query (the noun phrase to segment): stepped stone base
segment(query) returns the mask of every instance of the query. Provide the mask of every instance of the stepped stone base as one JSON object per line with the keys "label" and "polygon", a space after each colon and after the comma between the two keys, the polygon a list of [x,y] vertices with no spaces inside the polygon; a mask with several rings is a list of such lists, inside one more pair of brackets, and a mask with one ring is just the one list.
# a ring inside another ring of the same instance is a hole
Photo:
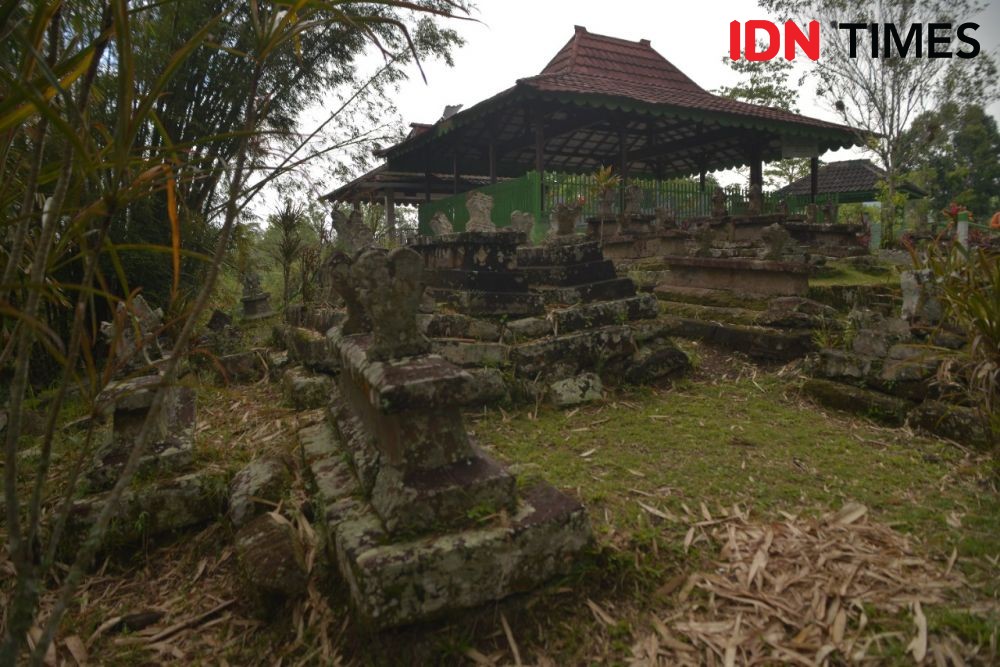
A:
{"label": "stepped stone base", "polygon": [[499,315],[518,317],[540,314],[544,311],[544,303],[538,295],[525,292],[489,292],[446,289],[429,287],[426,291],[434,300],[447,305],[463,314],[476,317]]}
{"label": "stepped stone base", "polygon": [[414,538],[387,533],[374,509],[363,498],[362,490],[330,425],[322,423],[301,430],[299,436],[303,459],[310,472],[317,512],[324,520],[317,522],[348,586],[358,614],[376,629],[412,623],[534,589],[551,577],[568,571],[575,558],[591,541],[590,525],[581,504],[543,482],[520,490],[515,504],[507,518],[469,515],[469,527],[427,534]]}
{"label": "stepped stone base", "polygon": [[622,299],[634,296],[636,292],[635,284],[628,278],[615,278],[606,280],[574,286],[539,286],[535,288],[543,301],[547,305],[565,305]]}
{"label": "stepped stone base", "polygon": [[671,269],[664,275],[664,284],[671,287],[686,287],[720,289],[757,295],[776,296],[805,296],[808,292],[808,265],[803,263],[736,258],[686,257],[671,256],[664,259]]}

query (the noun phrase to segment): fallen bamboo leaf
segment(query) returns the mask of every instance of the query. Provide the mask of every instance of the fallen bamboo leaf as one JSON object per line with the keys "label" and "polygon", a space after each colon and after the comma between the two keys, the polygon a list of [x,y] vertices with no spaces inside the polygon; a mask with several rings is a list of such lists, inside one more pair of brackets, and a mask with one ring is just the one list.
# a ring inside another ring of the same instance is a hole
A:
{"label": "fallen bamboo leaf", "polygon": [[918,601],[913,604],[914,623],[917,629],[917,634],[907,647],[906,652],[912,653],[915,661],[919,663],[923,661],[927,654],[928,641],[927,628],[927,621],[922,611],[921,603]]}
{"label": "fallen bamboo leaf", "polygon": [[851,502],[844,505],[833,517],[833,523],[844,525],[851,524],[864,516],[868,512],[868,508],[861,503]]}
{"label": "fallen bamboo leaf", "polygon": [[507,621],[505,615],[501,612],[500,618],[504,632],[514,658],[515,664],[519,667],[522,665],[521,658],[517,644],[514,639],[513,634]]}
{"label": "fallen bamboo leaf", "polygon": [[595,602],[588,598],[586,603],[599,622],[609,626],[616,625],[616,620]]}

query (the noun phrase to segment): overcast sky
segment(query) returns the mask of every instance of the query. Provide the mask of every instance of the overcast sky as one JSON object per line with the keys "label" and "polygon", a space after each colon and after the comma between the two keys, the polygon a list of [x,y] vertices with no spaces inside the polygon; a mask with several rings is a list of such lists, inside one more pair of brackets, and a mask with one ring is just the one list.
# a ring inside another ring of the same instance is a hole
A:
{"label": "overcast sky", "polygon": [[[518,78],[537,74],[572,36],[575,25],[582,25],[592,32],[630,40],[649,39],[657,51],[708,91],[737,81],[737,76],[721,61],[728,52],[729,21],[767,18],[754,0],[612,0],[479,0],[475,18],[480,22],[452,21],[467,43],[454,53],[455,68],[436,62],[423,63],[428,83],[422,81],[414,65],[411,79],[402,85],[395,100],[405,122],[435,122],[446,104],[462,104],[469,107],[513,85]],[[1000,56],[1000,0],[992,0],[986,12],[967,19],[981,24],[975,35],[986,52]],[[834,121],[839,119],[816,98],[815,89],[806,84],[800,92],[798,104],[803,114]],[[856,157],[861,154],[843,150],[821,156],[827,161]],[[989,106],[994,117],[1000,118],[1000,102]],[[375,68],[378,56],[368,58]],[[800,67],[809,61],[802,57]]]}

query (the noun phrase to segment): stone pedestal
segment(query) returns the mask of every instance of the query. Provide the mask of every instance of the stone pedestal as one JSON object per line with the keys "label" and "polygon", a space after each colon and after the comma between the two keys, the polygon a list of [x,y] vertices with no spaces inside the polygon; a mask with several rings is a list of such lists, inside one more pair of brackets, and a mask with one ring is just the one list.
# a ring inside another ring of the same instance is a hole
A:
{"label": "stone pedestal", "polygon": [[526,242],[526,234],[510,231],[466,232],[430,237],[420,237],[410,246],[424,258],[424,279],[430,296],[462,313],[475,316],[509,316],[518,317],[537,314],[543,310],[543,305],[538,297],[529,292],[526,278],[517,266],[517,246]]}
{"label": "stone pedestal", "polygon": [[629,278],[618,278],[613,262],[604,258],[598,242],[593,241],[518,248],[517,263],[532,289],[539,293],[547,304],[569,304],[625,298],[635,296],[635,286]]}
{"label": "stone pedestal", "polygon": [[[579,503],[544,483],[518,490],[513,475],[473,444],[465,429],[460,409],[480,393],[475,377],[435,354],[411,351],[421,340],[415,316],[423,286],[411,267],[422,260],[409,248],[384,255],[364,254],[355,261],[348,277],[370,317],[372,331],[330,337],[342,368],[329,405],[330,421],[300,431],[303,459],[310,472],[323,530],[360,616],[378,629],[422,620],[447,611],[477,605],[535,587],[554,574],[565,572],[574,558],[590,541],[589,523]],[[456,261],[461,271],[468,246],[458,245],[462,250],[445,248],[424,256],[432,261]],[[505,260],[480,247],[484,254],[473,265],[504,264]],[[389,280],[372,280],[369,274],[384,263]],[[397,332],[391,339],[411,341],[393,348],[388,333]]]}
{"label": "stone pedestal", "polygon": [[243,313],[243,321],[249,321],[263,319],[272,316],[274,313],[269,302],[270,294],[266,291],[255,294],[242,297]]}
{"label": "stone pedestal", "polygon": [[[127,459],[147,418],[154,397],[162,382],[159,374],[116,382],[109,386],[98,399],[101,417],[112,419],[112,439],[97,451],[93,464],[87,474],[88,479],[95,488],[106,488],[111,486],[117,478]],[[196,420],[195,391],[189,387],[173,386],[166,389],[166,399],[153,428],[146,454],[141,462],[142,470],[155,470],[159,473],[179,470],[191,462],[194,443]]]}

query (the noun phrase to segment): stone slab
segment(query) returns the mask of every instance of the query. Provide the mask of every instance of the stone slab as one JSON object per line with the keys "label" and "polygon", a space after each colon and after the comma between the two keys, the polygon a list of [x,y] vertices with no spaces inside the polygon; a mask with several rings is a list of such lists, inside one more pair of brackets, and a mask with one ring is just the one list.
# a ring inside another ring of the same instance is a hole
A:
{"label": "stone slab", "polygon": [[635,284],[628,278],[623,277],[576,286],[566,287],[537,287],[536,292],[540,294],[545,304],[551,305],[583,303],[595,301],[619,299],[630,297],[636,294]]}
{"label": "stone slab", "polygon": [[501,327],[496,323],[455,313],[434,313],[417,315],[418,325],[422,333],[431,338],[468,338],[485,341],[498,341],[501,337]]}
{"label": "stone slab", "polygon": [[602,327],[544,339],[513,346],[510,352],[510,359],[517,375],[521,377],[532,378],[540,373],[545,374],[557,365],[569,365],[572,373],[592,369],[596,364],[619,358],[627,357],[635,352],[637,348],[632,331],[629,326],[617,325]]}
{"label": "stone slab", "polygon": [[574,286],[609,280],[617,277],[614,265],[610,260],[603,259],[593,261],[562,265],[525,267],[521,269],[531,286],[545,285],[564,286]]}
{"label": "stone slab", "polygon": [[427,293],[436,301],[444,303],[463,314],[473,316],[497,316],[522,317],[540,314],[545,310],[544,302],[538,294],[513,292],[490,292],[470,290],[456,290],[436,288],[428,288]]}
{"label": "stone slab", "polygon": [[698,340],[743,353],[754,358],[781,361],[787,361],[802,357],[814,351],[816,347],[811,332],[788,332],[762,328],[731,325],[694,319],[667,316],[662,319],[667,326],[669,335]]}
{"label": "stone slab", "polygon": [[636,320],[657,318],[660,308],[658,300],[650,295],[639,295],[623,299],[582,304],[566,308],[558,308],[551,311],[549,316],[555,331],[561,334],[591,328],[623,323]]}
{"label": "stone slab", "polygon": [[905,421],[909,412],[913,406],[911,402],[879,392],[847,384],[812,378],[803,383],[802,392],[822,405],[838,410],[860,415],[891,426],[901,426]]}
{"label": "stone slab", "polygon": [[388,414],[411,410],[449,405],[461,406],[474,380],[467,372],[446,361],[439,355],[428,355],[384,362],[368,360],[368,350],[371,346],[371,335],[365,334],[340,338],[336,343],[345,373],[351,374],[366,388],[372,405],[381,413]]}
{"label": "stone slab", "polygon": [[603,259],[600,246],[596,241],[587,242],[519,247],[517,251],[517,260],[519,268],[536,267],[546,267],[585,263],[599,261]]}
{"label": "stone slab", "polygon": [[546,484],[541,483],[524,490],[517,507],[507,522],[495,520],[484,526],[407,541],[389,542],[375,514],[356,507],[353,515],[340,521],[334,530],[336,551],[341,573],[348,583],[356,610],[374,628],[386,628],[428,619],[449,612],[472,607],[536,588],[552,577],[569,571],[574,559],[590,542],[591,536],[586,514],[578,502]]}

